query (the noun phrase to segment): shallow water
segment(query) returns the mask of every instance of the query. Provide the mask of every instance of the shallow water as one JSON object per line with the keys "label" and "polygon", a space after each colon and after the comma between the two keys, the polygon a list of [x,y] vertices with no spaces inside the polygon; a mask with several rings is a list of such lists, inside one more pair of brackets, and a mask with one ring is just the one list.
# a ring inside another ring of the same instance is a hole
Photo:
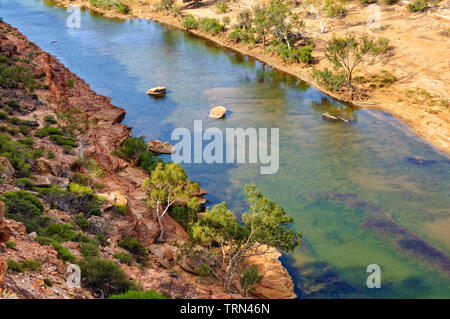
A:
{"label": "shallow water", "polygon": [[[193,130],[193,121],[202,119],[204,128],[217,127],[223,130],[227,127],[278,127],[280,131],[280,170],[275,175],[260,175],[257,164],[184,164],[191,179],[199,181],[202,187],[209,191],[207,198],[210,204],[226,201],[239,215],[244,209],[242,186],[247,183],[255,183],[270,197],[286,209],[295,219],[295,228],[303,233],[303,246],[282,260],[293,277],[299,297],[309,298],[328,297],[337,298],[450,297],[450,193],[450,160],[445,154],[432,148],[392,116],[373,110],[350,110],[354,119],[351,125],[323,121],[321,114],[337,105],[346,108],[305,83],[275,71],[247,57],[212,46],[181,31],[148,21],[122,21],[102,18],[87,11],[81,13],[81,29],[71,29],[66,26],[67,12],[48,1],[32,0],[3,0],[0,11],[4,21],[13,25],[44,50],[54,55],[77,75],[85,79],[95,92],[112,97],[112,103],[126,109],[127,113],[124,123],[133,127],[134,135],[170,141],[171,131],[178,126]],[[366,267],[370,264],[381,265],[382,280],[380,289],[367,289],[366,284]],[[225,105],[230,111],[224,121],[207,119],[210,106]],[[168,97],[153,100],[145,94],[146,89],[159,85],[168,86]],[[417,155],[429,161],[421,165],[410,158]]]}

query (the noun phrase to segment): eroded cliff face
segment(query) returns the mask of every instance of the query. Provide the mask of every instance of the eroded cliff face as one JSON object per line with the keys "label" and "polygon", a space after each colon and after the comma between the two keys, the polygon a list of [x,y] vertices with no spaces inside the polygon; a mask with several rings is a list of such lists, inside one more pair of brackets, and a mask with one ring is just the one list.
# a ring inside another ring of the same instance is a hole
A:
{"label": "eroded cliff face", "polygon": [[[214,280],[206,280],[195,275],[180,254],[180,245],[189,238],[184,229],[168,216],[164,218],[167,241],[161,244],[155,244],[160,232],[155,215],[146,204],[144,192],[141,186],[148,173],[111,154],[132,133],[130,127],[120,123],[126,114],[124,110],[111,104],[110,99],[97,94],[81,79],[72,73],[53,57],[30,42],[19,31],[4,23],[0,23],[0,53],[9,64],[27,69],[38,84],[31,90],[22,86],[0,86],[0,100],[3,110],[9,111],[9,121],[1,120],[14,141],[32,139],[30,150],[42,149],[44,154],[53,153],[52,157],[43,155],[28,159],[32,172],[30,179],[36,186],[45,187],[58,186],[65,188],[79,170],[80,152],[86,158],[95,159],[105,172],[94,180],[103,186],[95,192],[106,200],[101,205],[102,215],[89,217],[89,229],[81,231],[86,237],[93,238],[100,233],[106,235],[106,243],[99,246],[98,257],[116,261],[115,254],[126,251],[117,244],[123,237],[133,237],[143,244],[149,253],[149,261],[144,266],[120,264],[122,269],[130,279],[140,283],[143,289],[152,289],[171,297],[194,298],[241,298],[240,294],[224,292],[219,283]],[[70,288],[67,284],[67,268],[70,263],[62,261],[54,247],[36,243],[36,233],[28,233],[23,223],[4,218],[4,204],[0,200],[0,288],[12,292],[19,298],[99,298],[86,288]],[[289,275],[278,260],[279,255],[275,252],[255,261],[268,275],[255,290],[258,298],[294,298],[292,281]],[[78,146],[71,151],[48,138],[37,138],[34,133],[47,125],[49,115],[59,119],[64,116],[69,124],[77,119],[85,126],[82,132],[76,131],[74,139]],[[43,205],[43,215],[58,224],[73,224],[78,211],[76,206],[62,203],[56,207],[45,201],[40,193],[32,189],[27,190],[39,198]],[[11,166],[8,159],[4,157],[1,167],[0,195],[26,188],[16,180],[21,174]],[[19,272],[7,271],[8,260],[19,262],[26,260],[39,260],[40,266],[36,269]],[[60,244],[77,258],[82,258],[80,243],[68,241]],[[12,116],[26,122],[31,132],[13,131]],[[113,209],[116,204],[124,205],[129,213],[124,216],[118,216]],[[14,247],[5,247],[3,243],[9,240],[14,243]]]}

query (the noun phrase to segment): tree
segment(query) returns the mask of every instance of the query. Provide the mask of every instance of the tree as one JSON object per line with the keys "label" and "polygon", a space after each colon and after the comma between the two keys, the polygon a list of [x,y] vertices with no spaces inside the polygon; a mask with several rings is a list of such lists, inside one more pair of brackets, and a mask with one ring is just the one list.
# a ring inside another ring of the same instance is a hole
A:
{"label": "tree", "polygon": [[280,45],[283,41],[287,46],[289,50],[291,48],[290,37],[292,30],[299,29],[305,25],[297,16],[293,11],[294,5],[292,1],[272,0],[271,1],[267,10],[269,25],[271,27],[271,31],[273,35]]}
{"label": "tree", "polygon": [[363,62],[364,56],[372,51],[376,43],[366,35],[358,36],[353,33],[347,33],[344,38],[338,38],[334,36],[329,42],[325,52],[326,57],[335,67],[344,71],[346,75],[346,83],[349,88],[354,89],[352,82],[352,77],[354,69]]}
{"label": "tree", "polygon": [[325,33],[327,25],[330,19],[331,19],[343,16],[346,10],[342,3],[345,3],[341,0],[307,0],[304,5],[308,6],[307,11],[313,13],[320,24],[322,33]]}
{"label": "tree", "polygon": [[269,22],[267,11],[263,6],[254,8],[254,14],[253,25],[254,30],[258,37],[262,40],[263,46],[264,48],[266,45],[266,38],[270,31],[270,27]]}
{"label": "tree", "polygon": [[150,207],[156,209],[156,214],[160,228],[160,232],[158,242],[162,242],[164,233],[163,218],[176,201],[185,203],[190,208],[195,209],[200,205],[196,195],[199,191],[198,183],[194,183],[188,180],[186,173],[180,165],[175,163],[159,163],[149,178],[145,180],[142,186],[148,196],[148,202]]}
{"label": "tree", "polygon": [[242,215],[242,224],[238,221],[236,215],[228,209],[226,203],[215,205],[208,211],[204,215],[192,228],[192,238],[208,246],[214,241],[221,257],[219,268],[216,272],[222,275],[224,288],[229,290],[233,282],[233,278],[245,259],[249,257],[268,253],[272,247],[284,252],[290,252],[299,244],[300,234],[288,229],[288,225],[292,223],[293,219],[286,215],[285,211],[274,202],[265,197],[255,185],[246,185],[245,194],[250,210]]}
{"label": "tree", "polygon": [[240,278],[240,282],[241,286],[244,291],[245,297],[248,297],[248,294],[251,289],[253,289],[253,286],[259,283],[263,278],[258,272],[258,268],[256,265],[252,265],[252,266],[246,269],[245,269]]}
{"label": "tree", "polygon": [[129,161],[134,167],[138,163],[140,159],[142,154],[146,152],[148,149],[143,136],[139,137],[135,137],[127,138],[124,142],[122,147],[117,149],[112,152],[112,154],[120,157],[124,159]]}

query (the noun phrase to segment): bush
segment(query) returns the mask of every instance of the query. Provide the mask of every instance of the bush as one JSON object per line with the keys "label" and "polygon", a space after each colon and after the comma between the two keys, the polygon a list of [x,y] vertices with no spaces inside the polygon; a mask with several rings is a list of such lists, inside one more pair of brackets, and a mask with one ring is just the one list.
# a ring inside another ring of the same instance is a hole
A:
{"label": "bush", "polygon": [[144,291],[130,290],[125,293],[117,295],[112,295],[107,298],[109,299],[167,299],[165,296],[152,290]]}
{"label": "bush", "polygon": [[34,90],[35,88],[40,87],[36,81],[35,76],[31,69],[31,68],[23,66],[13,65],[13,61],[9,58],[1,54],[0,65],[0,85],[6,88],[12,89],[17,88],[23,87],[30,91]]}
{"label": "bush", "polygon": [[32,271],[34,271],[38,270],[43,263],[43,261],[39,260],[22,260],[22,265],[25,266],[23,267]]}
{"label": "bush", "polygon": [[383,0],[384,3],[388,5],[392,5],[398,2],[398,0]]}
{"label": "bush", "polygon": [[10,272],[24,272],[25,270],[25,269],[22,264],[14,260],[10,259],[8,259],[7,264],[7,271]]}
{"label": "bush", "polygon": [[241,30],[243,29],[237,29],[233,31],[228,35],[228,39],[233,41],[236,42],[254,43],[255,41],[254,37],[252,32]]}
{"label": "bush", "polygon": [[50,135],[49,139],[52,141],[53,141],[58,145],[59,145],[70,148],[74,148],[78,146],[74,139],[70,137],[64,137],[60,135]]}
{"label": "bush", "polygon": [[131,265],[133,259],[132,255],[126,253],[120,252],[115,254],[114,257],[122,263],[129,265]]}
{"label": "bush", "polygon": [[206,264],[202,264],[202,265],[194,269],[195,274],[202,277],[207,277],[211,274],[211,270],[210,269]]}
{"label": "bush", "polygon": [[45,285],[45,286],[49,287],[53,287],[53,283],[51,279],[47,278],[44,278],[43,281]]}
{"label": "bush", "polygon": [[135,239],[131,237],[127,237],[122,239],[122,240],[118,242],[118,246],[125,249],[134,255],[139,263],[144,263],[144,262],[148,261],[148,255],[147,251],[143,245]]}
{"label": "bush", "polygon": [[147,143],[146,145],[145,140],[143,136],[139,137],[135,137],[127,138],[124,142],[122,147],[117,149],[113,151],[113,155],[120,157],[128,161],[130,161],[133,165],[137,164],[142,154],[148,150]]}
{"label": "bush", "polygon": [[376,3],[379,1],[377,0],[359,0],[360,3],[365,4],[371,4]]}
{"label": "bush", "polygon": [[275,50],[280,56],[283,60],[290,60],[291,62],[300,63],[310,63],[312,59],[312,47],[309,45],[305,46],[301,46],[298,48],[290,47],[290,48],[285,44],[279,44],[275,49]]}
{"label": "bush", "polygon": [[209,18],[202,18],[198,23],[198,28],[204,31],[209,33],[216,34],[224,32],[225,28],[217,19]]}
{"label": "bush", "polygon": [[76,215],[74,219],[74,224],[78,226],[81,230],[86,231],[88,230],[90,225],[86,218],[82,215]]}
{"label": "bush", "polygon": [[108,243],[107,238],[104,234],[98,234],[95,236],[97,240],[100,244],[101,246],[105,246],[104,247],[109,245],[109,241]]}
{"label": "bush", "polygon": [[80,261],[79,264],[81,270],[82,276],[85,280],[86,284],[89,288],[101,290],[106,296],[123,293],[137,288],[135,284],[130,280],[127,277],[118,264],[107,259],[96,258],[90,258]]}
{"label": "bush", "polygon": [[414,0],[414,2],[413,3],[409,3],[407,7],[409,11],[414,12],[422,12],[426,10],[427,8],[427,1],[425,0]]}
{"label": "bush", "polygon": [[45,114],[44,119],[45,124],[49,125],[53,124],[57,124],[57,120],[55,119],[53,115],[46,115]]}
{"label": "bush", "polygon": [[70,183],[69,186],[69,191],[73,193],[82,194],[87,194],[92,195],[93,193],[93,189],[88,186],[81,185],[76,183]]}
{"label": "bush", "polygon": [[72,181],[77,184],[86,186],[88,183],[88,178],[85,174],[79,173],[77,172],[72,175]]}
{"label": "bush", "polygon": [[187,231],[189,231],[190,225],[194,223],[198,220],[198,210],[194,209],[191,209],[185,206],[174,206],[176,207],[172,207],[168,214],[181,226]]}
{"label": "bush", "polygon": [[183,25],[187,30],[192,29],[197,29],[198,27],[198,23],[194,16],[190,15],[186,15],[183,22]]}
{"label": "bush", "polygon": [[248,292],[252,289],[253,286],[257,284],[262,280],[263,276],[259,275],[258,271],[258,267],[256,265],[252,265],[251,267],[245,269],[240,278],[240,283],[242,288],[244,289],[246,298],[248,296]]}
{"label": "bush", "polygon": [[227,11],[227,6],[225,2],[220,0],[216,2],[215,5],[216,8],[219,13],[226,13]]}
{"label": "bush", "polygon": [[22,189],[28,190],[32,190],[34,189],[34,185],[32,181],[28,178],[19,178],[15,180],[14,183],[16,186]]}
{"label": "bush", "polygon": [[98,255],[98,246],[92,243],[83,243],[80,251],[81,253],[85,258],[94,257]]}
{"label": "bush", "polygon": [[7,241],[6,243],[5,241],[5,245],[8,249],[12,249],[16,247],[16,243],[12,241]]}
{"label": "bush", "polygon": [[70,252],[67,248],[63,247],[59,242],[52,238],[38,236],[35,240],[42,245],[46,245],[51,246],[56,250],[58,254],[58,258],[59,258],[65,262],[70,262],[72,263],[76,261],[76,257],[72,254]]}
{"label": "bush", "polygon": [[123,3],[121,0],[89,0],[89,3],[94,6],[101,8],[108,9],[113,9],[120,13],[124,14],[128,14],[130,11],[130,9],[128,5]]}
{"label": "bush", "polygon": [[14,141],[11,136],[5,133],[6,134],[0,134],[0,156],[5,156],[16,170],[17,177],[29,177],[31,174],[32,165],[28,162],[35,158],[36,154],[28,149],[30,148],[21,143]]}
{"label": "bush", "polygon": [[36,232],[42,232],[42,229],[48,225],[51,220],[47,217],[43,216],[44,207],[39,200],[31,193],[22,190],[20,191],[16,191],[5,193],[0,195],[0,201],[4,201],[6,208],[6,217],[22,223],[25,225],[27,233]]}
{"label": "bush", "polygon": [[341,89],[343,89],[342,88],[346,82],[346,78],[345,74],[341,73],[335,74],[331,71],[326,68],[322,71],[318,70],[319,69],[314,69],[313,72],[312,77],[316,80],[321,84],[325,86],[328,90],[333,91],[337,91]]}
{"label": "bush", "polygon": [[141,155],[139,159],[139,166],[143,169],[150,173],[155,169],[158,164],[163,162],[162,159],[157,156],[152,152],[147,150],[147,151],[142,154]]}
{"label": "bush", "polygon": [[26,146],[31,147],[34,145],[34,140],[31,138],[22,138],[24,139],[20,139],[16,141]]}
{"label": "bush", "polygon": [[36,131],[34,135],[41,138],[46,137],[52,135],[63,135],[63,133],[59,128],[48,126],[46,126]]}
{"label": "bush", "polygon": [[112,209],[113,213],[117,216],[124,216],[128,214],[128,210],[126,206],[125,205],[115,204],[112,207]]}

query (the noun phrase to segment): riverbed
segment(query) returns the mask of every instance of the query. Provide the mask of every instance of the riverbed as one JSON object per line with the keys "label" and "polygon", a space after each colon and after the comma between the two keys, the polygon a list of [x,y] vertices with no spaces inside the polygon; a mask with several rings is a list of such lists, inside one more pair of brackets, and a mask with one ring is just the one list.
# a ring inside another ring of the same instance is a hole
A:
{"label": "riverbed", "polygon": [[[358,110],[335,101],[303,82],[274,70],[248,57],[216,47],[184,32],[151,21],[107,19],[87,10],[81,11],[80,29],[67,27],[66,21],[70,13],[48,1],[34,0],[7,0],[2,2],[0,15],[44,50],[54,55],[72,71],[87,81],[95,92],[112,97],[112,103],[125,109],[127,113],[124,123],[132,126],[134,135],[169,141],[174,128],[185,127],[192,131],[194,120],[203,120],[203,128],[280,128],[280,164],[278,174],[260,175],[260,164],[183,164],[190,178],[209,191],[208,206],[225,200],[238,215],[246,209],[243,194],[243,185],[253,183],[284,208],[295,220],[294,228],[303,234],[302,246],[291,255],[283,257],[283,263],[293,278],[298,296],[302,298],[360,298],[450,297],[450,193],[450,161],[448,155],[433,148],[406,127],[403,123],[386,113],[363,109]],[[371,263],[381,266],[381,288],[369,289],[366,284],[367,268]],[[324,121],[321,113],[339,109],[353,119],[350,124]],[[216,105],[225,105],[229,111],[224,120],[208,119],[209,109]],[[167,97],[154,100],[144,93],[148,88],[161,85],[168,87]]]}

